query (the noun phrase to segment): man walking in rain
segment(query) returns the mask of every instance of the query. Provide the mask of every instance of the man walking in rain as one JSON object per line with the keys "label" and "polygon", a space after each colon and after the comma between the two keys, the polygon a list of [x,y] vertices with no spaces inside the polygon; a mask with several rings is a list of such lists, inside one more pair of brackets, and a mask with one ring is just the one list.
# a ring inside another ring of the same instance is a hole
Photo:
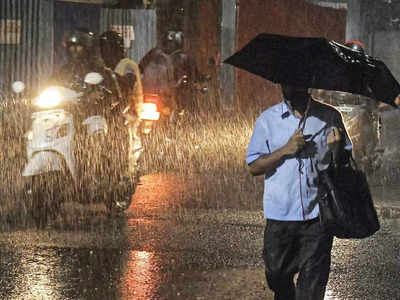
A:
{"label": "man walking in rain", "polygon": [[[284,100],[264,111],[256,121],[251,139],[248,146],[246,158],[251,174],[255,176],[265,175],[263,204],[266,223],[263,254],[267,283],[275,295],[275,300],[323,300],[330,270],[333,236],[325,231],[319,222],[318,191],[318,171],[327,168],[333,159],[338,163],[347,163],[352,146],[344,127],[341,114],[332,107],[313,100],[308,93],[308,89],[281,84]],[[294,283],[294,275],[298,273],[297,281]]]}

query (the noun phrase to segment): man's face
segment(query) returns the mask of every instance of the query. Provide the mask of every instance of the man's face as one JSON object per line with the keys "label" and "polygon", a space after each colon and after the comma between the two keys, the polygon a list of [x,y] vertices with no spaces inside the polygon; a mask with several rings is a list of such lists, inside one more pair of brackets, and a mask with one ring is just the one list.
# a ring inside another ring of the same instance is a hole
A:
{"label": "man's face", "polygon": [[291,102],[301,102],[308,101],[309,95],[308,88],[304,87],[300,87],[287,85],[285,84],[281,84],[281,87],[283,95],[285,99]]}
{"label": "man's face", "polygon": [[85,57],[87,53],[86,54],[86,50],[82,45],[76,44],[69,44],[67,50],[69,54],[70,57],[75,60],[76,59],[80,59]]}

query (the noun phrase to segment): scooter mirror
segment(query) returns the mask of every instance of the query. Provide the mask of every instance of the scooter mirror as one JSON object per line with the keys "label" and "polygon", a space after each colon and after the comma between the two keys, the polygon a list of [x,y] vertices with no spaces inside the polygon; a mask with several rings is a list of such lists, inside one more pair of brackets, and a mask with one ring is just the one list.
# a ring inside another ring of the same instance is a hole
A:
{"label": "scooter mirror", "polygon": [[94,72],[91,72],[87,74],[84,79],[84,82],[88,84],[95,85],[100,84],[103,80],[104,79],[102,75],[98,73]]}
{"label": "scooter mirror", "polygon": [[21,81],[15,81],[12,85],[12,90],[16,93],[18,94],[24,91],[25,89],[25,84]]}

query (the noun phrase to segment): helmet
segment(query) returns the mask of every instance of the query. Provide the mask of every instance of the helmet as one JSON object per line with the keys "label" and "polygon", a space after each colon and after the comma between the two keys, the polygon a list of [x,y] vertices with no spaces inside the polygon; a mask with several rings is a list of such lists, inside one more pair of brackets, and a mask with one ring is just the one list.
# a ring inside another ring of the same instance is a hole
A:
{"label": "helmet", "polygon": [[364,53],[364,45],[360,41],[354,40],[349,40],[351,41],[347,41],[344,45],[353,50],[361,52],[363,55]]}
{"label": "helmet", "polygon": [[100,37],[100,47],[102,48],[107,47],[114,50],[124,51],[124,41],[123,36],[119,33],[115,31],[105,31]]}
{"label": "helmet", "polygon": [[68,33],[65,43],[68,45],[69,44],[78,44],[85,47],[85,48],[89,49],[95,46],[95,41],[96,39],[94,33],[89,31],[90,30],[82,29],[75,29]]}
{"label": "helmet", "polygon": [[175,31],[169,30],[167,36],[167,40],[170,42],[175,42],[180,45],[183,43],[184,35],[182,31]]}

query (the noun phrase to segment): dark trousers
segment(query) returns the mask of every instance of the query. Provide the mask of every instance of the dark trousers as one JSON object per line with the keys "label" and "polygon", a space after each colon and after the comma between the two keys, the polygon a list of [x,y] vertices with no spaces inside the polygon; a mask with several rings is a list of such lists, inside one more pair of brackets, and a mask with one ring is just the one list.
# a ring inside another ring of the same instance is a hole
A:
{"label": "dark trousers", "polygon": [[[264,245],[263,256],[266,268],[265,270],[267,282],[270,288],[275,294],[274,300],[323,300],[330,270],[332,242],[333,242],[333,236],[325,232],[320,225],[318,219],[306,221],[279,221],[267,219],[267,222],[264,234]],[[294,274],[299,273],[296,285],[294,282]]]}

